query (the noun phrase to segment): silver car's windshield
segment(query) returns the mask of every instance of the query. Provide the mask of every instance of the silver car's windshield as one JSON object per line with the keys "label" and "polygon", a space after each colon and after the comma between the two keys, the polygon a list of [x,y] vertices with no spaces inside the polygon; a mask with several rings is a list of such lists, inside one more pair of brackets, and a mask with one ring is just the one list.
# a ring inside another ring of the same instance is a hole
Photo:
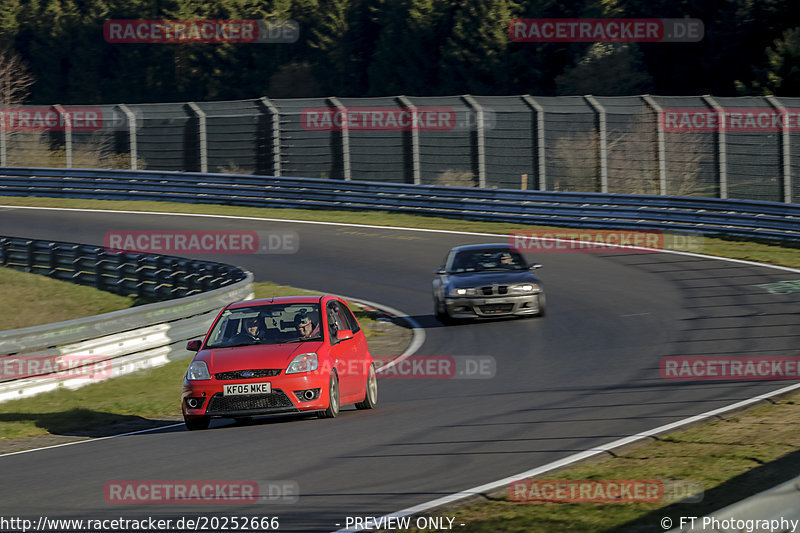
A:
{"label": "silver car's windshield", "polygon": [[[265,344],[279,344],[322,339],[322,329],[319,325],[320,315],[320,307],[318,303],[273,304],[238,308],[225,310],[209,334],[206,348],[221,348]],[[311,323],[311,328],[301,328],[300,324],[307,324]]]}
{"label": "silver car's windshield", "polygon": [[527,268],[527,264],[523,257],[517,252],[507,249],[483,249],[458,252],[453,258],[449,270],[452,273],[477,272],[493,270],[505,271],[508,270],[523,270]]}

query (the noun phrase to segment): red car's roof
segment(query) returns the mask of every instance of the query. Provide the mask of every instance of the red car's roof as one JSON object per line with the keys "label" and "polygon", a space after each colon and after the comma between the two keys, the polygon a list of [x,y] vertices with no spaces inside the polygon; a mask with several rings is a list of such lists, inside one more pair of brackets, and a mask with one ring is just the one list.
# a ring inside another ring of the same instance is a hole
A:
{"label": "red car's roof", "polygon": [[267,305],[272,303],[281,304],[297,303],[302,304],[319,303],[321,298],[322,298],[326,295],[318,295],[316,296],[289,296],[248,300],[234,303],[229,306],[229,309],[233,309],[243,307],[248,307],[262,305]]}

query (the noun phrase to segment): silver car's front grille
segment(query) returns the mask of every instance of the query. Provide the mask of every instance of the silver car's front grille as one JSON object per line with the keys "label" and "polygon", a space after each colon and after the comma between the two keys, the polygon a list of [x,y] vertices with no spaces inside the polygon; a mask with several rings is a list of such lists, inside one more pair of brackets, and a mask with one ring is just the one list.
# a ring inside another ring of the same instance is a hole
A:
{"label": "silver car's front grille", "polygon": [[487,286],[481,287],[480,291],[483,296],[504,295],[508,293],[508,285],[493,285],[491,286]]}
{"label": "silver car's front grille", "polygon": [[513,304],[488,304],[486,305],[477,306],[480,312],[486,315],[495,314],[506,314],[512,312],[513,308]]}

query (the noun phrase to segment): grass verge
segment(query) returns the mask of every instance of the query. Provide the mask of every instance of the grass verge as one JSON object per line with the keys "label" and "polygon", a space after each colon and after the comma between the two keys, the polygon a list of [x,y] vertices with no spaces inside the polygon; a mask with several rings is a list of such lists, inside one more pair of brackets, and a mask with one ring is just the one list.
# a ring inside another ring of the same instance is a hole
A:
{"label": "grass verge", "polygon": [[134,298],[122,296],[90,287],[53,279],[42,275],[26,273],[8,268],[0,268],[0,309],[14,311],[0,313],[0,331],[44,324],[100,314],[128,308],[134,306]]}

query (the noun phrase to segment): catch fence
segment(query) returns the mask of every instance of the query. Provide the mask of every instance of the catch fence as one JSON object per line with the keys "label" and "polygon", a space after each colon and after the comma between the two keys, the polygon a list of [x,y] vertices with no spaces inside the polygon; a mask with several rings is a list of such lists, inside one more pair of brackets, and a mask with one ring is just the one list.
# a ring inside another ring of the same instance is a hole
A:
{"label": "catch fence", "polygon": [[3,108],[0,124],[0,166],[137,169],[305,177],[397,183],[561,191],[690,196],[792,202],[800,198],[800,98],[681,96],[463,96],[423,97],[260,99],[237,101]]}

